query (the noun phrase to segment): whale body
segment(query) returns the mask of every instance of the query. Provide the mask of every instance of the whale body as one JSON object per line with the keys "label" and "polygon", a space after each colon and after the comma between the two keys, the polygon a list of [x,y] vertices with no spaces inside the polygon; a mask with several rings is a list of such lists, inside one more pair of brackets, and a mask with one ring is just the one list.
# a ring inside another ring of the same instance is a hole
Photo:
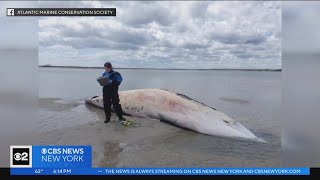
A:
{"label": "whale body", "polygon": [[[136,89],[134,90],[120,91],[119,94],[120,101],[124,114],[136,117],[145,118],[151,118],[169,122],[182,127],[188,129],[204,134],[234,138],[241,138],[264,142],[264,140],[257,137],[237,121],[225,114],[216,110],[216,109],[208,106],[202,103],[192,99],[185,95],[161,89]],[[103,96],[96,96],[89,99],[85,100],[85,104],[90,104],[103,109]]]}

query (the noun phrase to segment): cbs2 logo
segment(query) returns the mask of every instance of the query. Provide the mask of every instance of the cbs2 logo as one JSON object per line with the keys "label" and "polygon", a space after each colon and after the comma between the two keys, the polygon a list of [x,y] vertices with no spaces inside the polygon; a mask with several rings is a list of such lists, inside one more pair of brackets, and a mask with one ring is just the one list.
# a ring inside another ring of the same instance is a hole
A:
{"label": "cbs2 logo", "polygon": [[14,159],[17,161],[28,161],[28,153],[24,152],[22,153],[15,153],[14,155]]}

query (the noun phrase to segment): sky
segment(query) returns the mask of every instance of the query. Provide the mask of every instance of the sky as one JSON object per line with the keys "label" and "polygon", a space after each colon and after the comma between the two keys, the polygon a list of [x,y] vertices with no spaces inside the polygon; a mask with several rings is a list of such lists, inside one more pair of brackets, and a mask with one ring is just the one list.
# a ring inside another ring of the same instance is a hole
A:
{"label": "sky", "polygon": [[145,2],[133,1],[109,2],[90,1],[71,2],[53,1],[49,2],[40,2],[39,7],[61,7],[106,8],[110,7],[117,8],[117,17],[39,17],[38,30],[39,65],[49,65],[98,67],[103,65],[105,61],[111,61],[114,67],[129,68],[189,68],[193,69],[228,68],[270,68],[274,69],[281,68],[281,2],[263,1],[258,2],[254,1],[241,2],[209,1],[179,1],[173,2],[149,1]]}

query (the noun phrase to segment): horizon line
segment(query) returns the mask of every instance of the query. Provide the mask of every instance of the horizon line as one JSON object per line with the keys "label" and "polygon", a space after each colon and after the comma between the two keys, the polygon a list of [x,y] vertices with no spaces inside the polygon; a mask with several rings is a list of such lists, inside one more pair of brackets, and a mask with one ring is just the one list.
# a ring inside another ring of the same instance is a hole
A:
{"label": "horizon line", "polygon": [[[206,69],[202,68],[197,68],[193,69],[189,68],[126,68],[120,67],[118,68],[112,68],[115,69],[135,69],[152,70],[235,70],[252,71],[282,71],[282,69],[280,68],[274,68],[276,69],[268,68],[231,68],[209,68]],[[94,67],[76,66],[62,66],[44,65],[38,65],[38,67],[49,68],[74,68],[91,69],[103,69],[103,67]]]}

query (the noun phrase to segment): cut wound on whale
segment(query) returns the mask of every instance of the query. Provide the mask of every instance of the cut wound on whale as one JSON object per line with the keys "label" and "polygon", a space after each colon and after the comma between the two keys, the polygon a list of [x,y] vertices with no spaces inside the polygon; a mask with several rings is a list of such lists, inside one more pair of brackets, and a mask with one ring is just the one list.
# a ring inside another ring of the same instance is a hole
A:
{"label": "cut wound on whale", "polygon": [[210,108],[214,110],[216,110],[216,109],[207,105],[203,103],[193,99],[183,94],[178,93],[174,93],[177,95],[181,97],[195,102]]}
{"label": "cut wound on whale", "polygon": [[231,123],[225,120],[223,120],[224,122],[229,123]]}

